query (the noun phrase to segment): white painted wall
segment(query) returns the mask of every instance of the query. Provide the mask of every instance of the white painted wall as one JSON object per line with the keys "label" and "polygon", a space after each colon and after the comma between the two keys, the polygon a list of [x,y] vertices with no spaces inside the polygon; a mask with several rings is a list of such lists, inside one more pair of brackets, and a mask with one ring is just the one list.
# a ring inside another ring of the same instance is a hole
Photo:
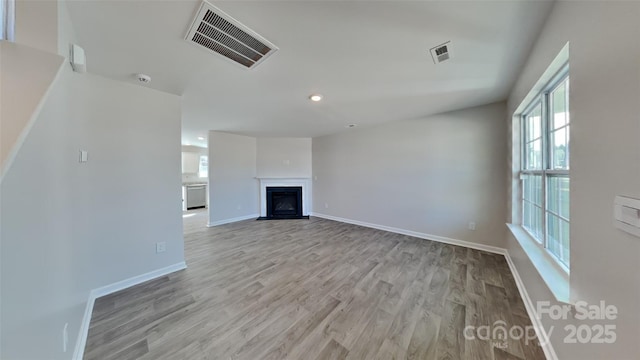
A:
{"label": "white painted wall", "polygon": [[209,158],[209,224],[215,224],[241,218],[259,216],[258,182],[256,178],[256,138],[213,131],[210,131],[208,140]]}
{"label": "white painted wall", "polygon": [[15,42],[51,53],[57,53],[58,50],[59,0],[17,0],[15,8]]}
{"label": "white painted wall", "polygon": [[[555,6],[509,99],[508,112],[509,118],[523,98],[565,44],[570,41],[570,71],[571,83],[570,108],[572,123],[571,152],[571,296],[573,300],[584,300],[596,305],[601,299],[619,308],[619,319],[600,323],[617,325],[617,341],[612,345],[565,344],[563,340],[567,333],[561,326],[544,316],[542,320],[547,329],[556,325],[551,339],[559,359],[636,359],[640,350],[640,260],[640,240],[613,227],[613,197],[618,194],[640,198],[640,22],[640,3],[611,1],[583,2],[559,1]],[[506,245],[534,303],[553,298],[515,239],[509,234]]]}
{"label": "white painted wall", "polygon": [[[504,238],[504,219],[506,215],[505,175],[506,170],[505,105],[500,103],[407,121],[397,121],[369,128],[364,128],[313,139],[313,176],[313,212],[322,214],[489,245],[501,245]],[[477,231],[467,230],[470,221],[477,222]]]}
{"label": "white painted wall", "polygon": [[311,177],[312,171],[312,142],[311,138],[257,138],[257,177],[279,177],[292,178]]}
{"label": "white painted wall", "polygon": [[10,162],[12,155],[12,150],[19,146],[23,139],[23,134],[28,128],[32,122],[32,116],[40,105],[44,95],[51,85],[64,59],[58,55],[33,48],[22,44],[5,41],[0,41],[0,73],[2,73],[2,82],[0,82],[0,159],[1,173]]}
{"label": "white painted wall", "polygon": [[[66,64],[9,171],[3,176],[0,190],[1,238],[2,345],[0,359],[71,359],[89,290],[184,261],[180,200],[180,131],[181,105],[180,97],[87,74],[81,75],[73,72]],[[69,351],[62,353],[62,328],[69,322]],[[89,151],[89,163],[79,164],[78,158],[80,148]],[[157,241],[167,241],[167,252],[160,254],[154,253]]]}

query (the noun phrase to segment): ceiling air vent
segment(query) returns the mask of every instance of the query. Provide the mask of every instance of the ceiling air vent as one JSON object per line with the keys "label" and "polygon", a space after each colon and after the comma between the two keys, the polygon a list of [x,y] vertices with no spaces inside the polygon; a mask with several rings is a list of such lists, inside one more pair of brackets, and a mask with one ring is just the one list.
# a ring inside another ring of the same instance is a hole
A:
{"label": "ceiling air vent", "polygon": [[450,49],[449,51],[450,41],[445,43],[437,46],[430,49],[430,50],[434,63],[437,64],[447,60],[451,58]]}
{"label": "ceiling air vent", "polygon": [[252,69],[277,50],[277,47],[225,13],[207,2],[203,2],[193,22],[185,39],[188,41],[205,48],[239,64],[246,68]]}

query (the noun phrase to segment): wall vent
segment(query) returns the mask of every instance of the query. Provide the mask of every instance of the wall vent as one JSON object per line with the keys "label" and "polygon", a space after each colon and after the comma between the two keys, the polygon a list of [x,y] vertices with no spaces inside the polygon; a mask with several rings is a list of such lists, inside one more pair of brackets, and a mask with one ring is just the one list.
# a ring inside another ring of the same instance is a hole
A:
{"label": "wall vent", "polygon": [[450,59],[451,58],[450,47],[450,41],[432,48],[430,50],[431,55],[433,60],[435,64],[437,64]]}
{"label": "wall vent", "polygon": [[247,27],[243,25],[219,9],[205,1],[201,6],[189,30],[185,39],[198,46],[223,56],[227,59],[250,69],[254,68],[277,50],[277,47]]}

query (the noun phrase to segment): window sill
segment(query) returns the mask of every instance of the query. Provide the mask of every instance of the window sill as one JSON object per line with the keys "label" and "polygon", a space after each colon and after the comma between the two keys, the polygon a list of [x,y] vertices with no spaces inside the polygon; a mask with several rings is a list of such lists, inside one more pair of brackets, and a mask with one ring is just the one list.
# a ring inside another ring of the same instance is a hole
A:
{"label": "window sill", "polygon": [[568,271],[562,268],[553,257],[544,250],[520,225],[512,224],[507,224],[507,226],[526,254],[534,266],[557,301],[565,303],[570,303],[570,284]]}

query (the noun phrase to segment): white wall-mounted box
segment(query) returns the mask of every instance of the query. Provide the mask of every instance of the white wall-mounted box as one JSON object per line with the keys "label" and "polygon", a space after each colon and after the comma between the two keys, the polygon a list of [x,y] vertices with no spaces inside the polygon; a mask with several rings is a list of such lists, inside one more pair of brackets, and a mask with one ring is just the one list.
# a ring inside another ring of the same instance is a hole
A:
{"label": "white wall-mounted box", "polygon": [[640,237],[640,199],[636,199],[622,196],[616,196],[614,202],[614,222],[616,227],[634,235]]}
{"label": "white wall-mounted box", "polygon": [[70,61],[73,71],[80,73],[84,73],[87,71],[86,56],[83,48],[75,44],[71,44],[70,49]]}

